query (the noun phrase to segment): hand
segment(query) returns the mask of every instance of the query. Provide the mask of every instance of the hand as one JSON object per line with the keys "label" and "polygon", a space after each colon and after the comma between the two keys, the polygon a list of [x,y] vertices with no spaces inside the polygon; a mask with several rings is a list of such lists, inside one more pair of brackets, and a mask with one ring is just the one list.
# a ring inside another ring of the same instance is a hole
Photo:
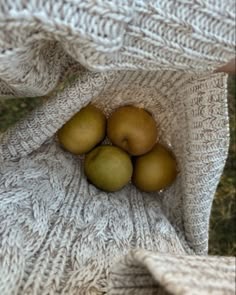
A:
{"label": "hand", "polygon": [[236,72],[236,68],[235,59],[232,60],[227,64],[222,67],[219,68],[215,71],[218,72],[224,72],[230,74],[235,74]]}

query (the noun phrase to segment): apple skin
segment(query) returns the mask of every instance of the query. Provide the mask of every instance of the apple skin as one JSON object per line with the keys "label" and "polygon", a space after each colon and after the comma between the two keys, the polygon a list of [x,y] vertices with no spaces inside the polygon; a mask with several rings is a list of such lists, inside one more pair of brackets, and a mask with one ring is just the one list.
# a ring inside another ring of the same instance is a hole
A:
{"label": "apple skin", "polygon": [[134,172],[132,177],[132,181],[134,185],[142,191],[146,192],[150,192],[159,191],[171,185],[174,181],[177,175],[177,166],[176,161],[173,155],[170,151],[160,144],[156,144],[152,150],[146,154],[136,158],[133,160],[134,166]]}
{"label": "apple skin", "polygon": [[121,148],[126,151],[131,155],[136,156],[141,155],[146,153],[152,149],[156,142],[158,133],[156,123],[152,115],[143,109],[133,106],[123,106],[114,111],[108,119],[107,128],[107,135],[113,144]]}
{"label": "apple skin", "polygon": [[96,186],[96,187],[105,191],[112,192],[117,191],[121,189],[130,181],[132,176],[133,168],[130,156],[124,151],[118,147],[107,145],[103,145],[97,147],[87,154],[86,153],[84,164],[84,170],[85,174],[90,182]]}
{"label": "apple skin", "polygon": [[88,105],[77,113],[59,130],[57,134],[59,142],[66,150],[74,154],[79,155],[89,152],[93,148],[104,139],[106,131],[106,118],[102,111],[92,105]]}

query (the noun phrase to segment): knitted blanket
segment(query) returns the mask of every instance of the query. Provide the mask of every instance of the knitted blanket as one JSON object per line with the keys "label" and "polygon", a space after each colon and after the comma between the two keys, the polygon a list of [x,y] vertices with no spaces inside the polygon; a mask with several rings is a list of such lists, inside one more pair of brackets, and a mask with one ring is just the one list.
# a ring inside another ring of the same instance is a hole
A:
{"label": "knitted blanket", "polygon": [[[60,81],[69,80],[68,85],[45,102],[26,118],[2,134],[0,140],[0,294],[203,294],[234,294],[235,267],[233,258],[218,258],[205,256],[207,252],[209,219],[212,201],[226,159],[229,139],[227,105],[227,75],[212,72],[233,58],[235,53],[235,36],[234,32],[235,12],[234,1],[176,1],[172,0],[156,1],[109,0],[105,1],[78,1],[74,0],[24,1],[5,0],[0,2],[0,95],[4,97],[37,96],[47,94],[55,88]],[[106,193],[97,189],[86,181],[83,170],[83,157],[77,157],[61,149],[55,135],[58,129],[74,114],[90,102],[102,109],[107,116],[120,105],[130,104],[143,107],[152,113],[159,127],[159,140],[172,148],[176,156],[179,170],[176,182],[167,190],[157,193],[142,193],[130,184],[117,193]],[[71,74],[77,78],[70,79]]]}

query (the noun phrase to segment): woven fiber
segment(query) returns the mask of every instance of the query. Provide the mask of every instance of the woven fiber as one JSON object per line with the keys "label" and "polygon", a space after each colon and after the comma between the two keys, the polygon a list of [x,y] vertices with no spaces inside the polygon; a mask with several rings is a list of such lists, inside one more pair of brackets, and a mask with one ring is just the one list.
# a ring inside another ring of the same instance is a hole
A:
{"label": "woven fiber", "polygon": [[[23,288],[22,294],[38,294],[38,290],[72,294],[79,292],[89,295],[106,289],[106,277],[112,263],[131,249],[141,248],[169,253],[203,254],[207,253],[209,215],[213,196],[227,156],[228,132],[226,97],[226,77],[222,74],[215,74],[205,77],[189,74],[181,74],[173,72],[120,72],[108,74],[89,73],[85,71],[72,86],[48,101],[28,118],[2,136],[1,154],[4,159],[1,165],[1,193],[2,255],[2,294],[10,294],[19,287]],[[170,143],[177,158],[180,172],[174,186],[162,193],[147,194],[139,192],[133,185],[128,185],[119,192],[107,194],[88,184],[83,172],[83,160],[63,151],[52,136],[72,114],[92,100],[93,103],[102,109],[108,116],[115,107],[129,103],[141,106],[153,113],[159,127],[160,140],[166,144]]]}
{"label": "woven fiber", "polygon": [[43,95],[54,88],[60,77],[71,62],[77,61],[87,68],[97,71],[125,69],[130,70],[173,70],[193,72],[211,72],[235,57],[235,0],[210,0],[206,1],[198,0],[191,1],[185,0],[106,0],[102,1],[80,0],[37,0],[16,0],[0,0],[0,94],[7,96],[32,96]]}
{"label": "woven fiber", "polygon": [[[212,201],[226,159],[229,139],[227,104],[227,75],[211,72],[234,56],[235,37],[233,33],[235,15],[233,0],[222,6],[221,1],[92,1],[13,1],[5,0],[0,2],[0,92],[2,96],[43,95],[55,88],[59,81],[65,80],[72,65],[77,77],[69,86],[46,101],[26,118],[2,134],[0,140],[0,295],[18,294],[22,295],[41,294],[145,294],[185,294],[206,294],[217,290],[218,294],[233,294],[232,279],[234,274],[233,261],[204,256],[207,252],[209,219]],[[143,107],[153,114],[159,130],[158,140],[171,147],[177,159],[179,172],[175,183],[168,189],[159,193],[142,193],[130,184],[117,193],[106,193],[97,189],[86,181],[83,170],[83,157],[78,157],[64,151],[57,142],[56,132],[70,117],[90,102],[103,110],[107,117],[119,106],[129,104]],[[174,272],[179,272],[178,279],[182,281],[178,289]],[[220,288],[212,282],[218,279],[223,281]],[[200,277],[199,272],[204,266],[208,270]],[[197,270],[191,280],[191,274],[195,266]],[[197,289],[196,281],[203,281]]]}
{"label": "woven fiber", "polygon": [[131,252],[112,268],[110,275],[110,294],[120,295],[141,294],[149,295],[158,294],[164,295],[175,294],[202,294],[206,295],[211,294],[235,294],[235,258],[229,257],[217,257],[168,255],[141,250]]}

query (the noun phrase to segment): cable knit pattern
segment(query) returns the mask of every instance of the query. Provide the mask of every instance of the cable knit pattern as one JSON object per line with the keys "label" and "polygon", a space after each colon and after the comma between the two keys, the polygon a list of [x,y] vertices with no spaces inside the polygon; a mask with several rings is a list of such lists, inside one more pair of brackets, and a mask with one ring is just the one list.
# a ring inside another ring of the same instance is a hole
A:
{"label": "cable knit pattern", "polygon": [[[107,291],[106,278],[111,265],[120,257],[131,249],[139,248],[177,254],[203,254],[207,253],[209,215],[213,196],[222,171],[227,153],[228,131],[226,96],[226,78],[225,74],[195,75],[172,72],[122,72],[92,73],[81,70],[79,79],[54,98],[47,101],[27,118],[2,135],[0,148],[2,157],[0,187],[2,242],[1,250],[2,264],[1,294],[13,294],[17,292],[21,294],[78,294],[99,294]],[[141,193],[130,184],[119,192],[106,194],[88,183],[83,173],[83,157],[78,158],[62,150],[52,136],[68,118],[91,100],[96,105],[104,111],[107,116],[118,106],[128,104],[142,106],[153,114],[159,129],[159,140],[173,149],[178,161],[179,173],[177,180],[173,186],[164,192],[148,194]]]}
{"label": "cable knit pattern", "polygon": [[[153,70],[162,69],[179,70],[191,72],[209,72],[226,63],[235,56],[235,5],[234,0],[223,1],[219,0],[212,1],[160,0],[113,0],[97,1],[85,0],[77,1],[69,0],[59,1],[51,0],[25,1],[1,0],[0,5],[0,92],[9,96],[13,95],[24,96],[42,95],[53,89],[68,62],[69,56],[87,68],[94,70],[129,69],[138,70],[136,69]],[[5,82],[9,87],[8,92],[5,86]]]}
{"label": "cable knit pattern", "polygon": [[[192,256],[207,254],[209,216],[213,197],[226,159],[229,139],[227,105],[227,75],[209,73],[233,57],[235,42],[234,28],[235,10],[233,1],[207,1],[196,0],[192,1],[134,1],[130,0],[84,1],[67,0],[59,1],[22,1],[2,0],[0,6],[0,96],[34,96],[46,94],[56,87],[59,81],[67,79],[72,65],[76,77],[64,90],[58,91],[27,117],[1,135],[0,142],[0,295],[90,294],[140,294],[147,289],[147,294],[175,294],[199,294],[195,283],[199,278],[197,271],[192,281],[185,273],[192,273],[192,260],[197,267],[210,269],[216,260]],[[106,193],[97,189],[86,181],[83,170],[83,157],[76,157],[66,152],[59,146],[55,135],[58,129],[75,113],[90,102],[102,109],[107,116],[119,106],[129,104],[143,107],[152,113],[157,123],[159,131],[158,140],[173,149],[177,159],[179,172],[176,182],[169,188],[159,193],[142,193],[130,184],[117,193]],[[222,275],[224,290],[220,286],[218,294],[232,293],[232,276]],[[178,277],[183,283],[177,289],[171,265],[175,271],[181,272]],[[130,269],[137,274],[139,288],[132,288],[134,278],[130,274]],[[201,290],[214,291],[219,287],[204,283]],[[209,269],[205,278],[213,276]],[[223,272],[227,268],[219,268]]]}

